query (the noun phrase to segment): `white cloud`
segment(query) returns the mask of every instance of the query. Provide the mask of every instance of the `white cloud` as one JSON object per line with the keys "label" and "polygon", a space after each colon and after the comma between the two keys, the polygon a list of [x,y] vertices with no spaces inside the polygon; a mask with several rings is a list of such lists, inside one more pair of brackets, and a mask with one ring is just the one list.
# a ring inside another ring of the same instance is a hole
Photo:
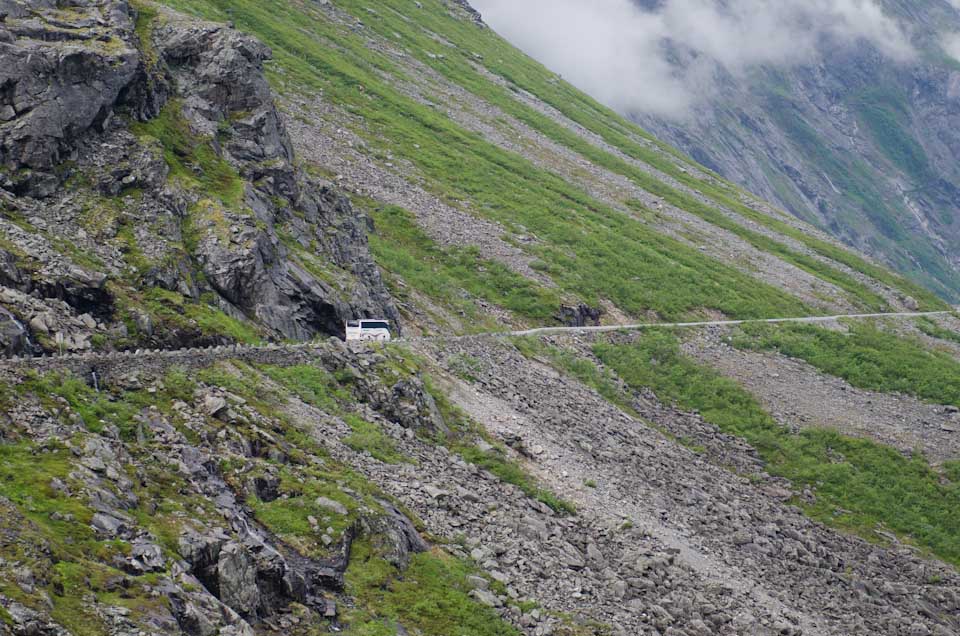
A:
{"label": "white cloud", "polygon": [[639,110],[661,115],[681,115],[708,92],[717,66],[735,75],[757,65],[793,65],[816,61],[827,40],[850,44],[869,42],[894,61],[909,60],[915,53],[902,29],[871,0],[660,0],[655,11],[641,11],[632,0],[472,0],[489,24],[514,43],[602,101],[619,110]]}
{"label": "white cloud", "polygon": [[[960,33],[955,33],[944,34],[941,39],[941,46],[945,53],[960,63]],[[960,0],[953,0],[959,4],[960,4]]]}

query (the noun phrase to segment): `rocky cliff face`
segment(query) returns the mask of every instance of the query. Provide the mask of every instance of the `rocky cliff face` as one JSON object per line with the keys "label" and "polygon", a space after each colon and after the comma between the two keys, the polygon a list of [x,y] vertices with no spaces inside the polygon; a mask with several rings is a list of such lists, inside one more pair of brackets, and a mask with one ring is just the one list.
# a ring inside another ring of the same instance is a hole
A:
{"label": "rocky cliff face", "polygon": [[24,351],[29,337],[38,346],[62,345],[74,350],[105,342],[118,346],[179,345],[220,339],[208,324],[217,320],[251,323],[265,335],[301,340],[342,331],[342,321],[351,316],[398,317],[365,244],[369,221],[355,212],[345,198],[297,168],[289,138],[262,70],[270,49],[228,27],[185,20],[172,14],[151,22],[125,2],[53,3],[7,1],[0,8],[7,16],[2,33],[3,77],[2,149],[4,212],[3,301],[12,317],[3,347]]}
{"label": "rocky cliff face", "polygon": [[823,42],[822,55],[809,64],[793,68],[762,67],[747,73],[731,74],[718,67],[717,90],[689,116],[676,121],[637,113],[637,120],[708,167],[861,250],[910,275],[951,300],[960,297],[960,261],[955,246],[960,236],[959,175],[956,164],[960,143],[956,133],[960,119],[957,62],[940,48],[941,37],[960,27],[960,15],[950,3],[932,0],[921,2],[883,2],[884,11],[902,24],[918,53],[915,59],[897,63],[865,41],[850,43]]}

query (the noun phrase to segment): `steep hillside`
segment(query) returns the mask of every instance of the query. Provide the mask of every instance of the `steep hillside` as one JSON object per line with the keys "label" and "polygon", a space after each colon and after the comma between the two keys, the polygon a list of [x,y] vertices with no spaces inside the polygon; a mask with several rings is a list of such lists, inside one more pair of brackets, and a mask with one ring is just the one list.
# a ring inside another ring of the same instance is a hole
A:
{"label": "steep hillside", "polygon": [[[562,319],[561,305],[599,307],[613,322],[629,317],[664,319],[695,315],[760,316],[940,305],[937,299],[713,177],[554,77],[498,38],[461,5],[325,3],[171,2],[173,8],[214,21],[205,23],[146,4],[135,17],[122,4],[104,3],[66,9],[7,1],[8,80],[11,121],[4,124],[5,343],[8,350],[148,347],[335,334],[350,314],[400,318],[413,329],[443,332],[489,329],[499,324],[550,324]],[[227,20],[272,48],[221,26]],[[387,297],[375,261],[401,311]],[[337,191],[354,193],[351,206]]]}
{"label": "steep hillside", "polygon": [[[0,312],[5,359],[0,359],[0,634],[7,636],[259,635],[460,636],[946,635],[960,633],[960,320],[937,297],[716,177],[566,84],[496,36],[463,0],[169,0],[165,2],[0,0],[1,116]],[[524,326],[945,309],[935,315],[774,325],[768,323],[537,337],[484,334]],[[389,317],[405,338],[389,345],[340,342],[342,320],[355,316]]]}
{"label": "steep hillside", "polygon": [[[913,328],[909,322],[882,325],[714,330],[508,340],[472,337],[351,351],[339,342],[297,347],[222,348],[155,354],[88,354],[2,365],[4,424],[0,446],[0,634],[289,634],[529,636],[868,634],[954,634],[959,628],[960,499],[954,435],[960,428],[960,360],[955,349],[934,354],[892,331]],[[847,433],[823,428],[817,414],[871,412],[874,426],[865,428],[841,415]],[[960,321],[950,318],[916,325],[958,339]],[[939,463],[931,466],[917,450],[916,439],[930,446]],[[851,360],[873,360],[876,367],[830,366]],[[789,394],[788,412],[777,407],[777,390]],[[756,390],[757,399],[711,365]],[[763,353],[774,346],[798,358]],[[784,378],[758,386],[753,379]]]}
{"label": "steep hillside", "polygon": [[955,246],[960,235],[958,192],[960,178],[955,162],[960,145],[956,132],[960,116],[957,88],[959,62],[943,49],[945,38],[960,29],[960,17],[954,4],[946,1],[879,2],[888,15],[898,18],[918,52],[913,60],[895,62],[868,42],[844,43],[824,42],[821,56],[794,69],[769,65],[743,73],[716,72],[723,76],[712,96],[681,121],[636,113],[637,121],[715,171],[917,280],[951,300],[960,297],[960,263]]}

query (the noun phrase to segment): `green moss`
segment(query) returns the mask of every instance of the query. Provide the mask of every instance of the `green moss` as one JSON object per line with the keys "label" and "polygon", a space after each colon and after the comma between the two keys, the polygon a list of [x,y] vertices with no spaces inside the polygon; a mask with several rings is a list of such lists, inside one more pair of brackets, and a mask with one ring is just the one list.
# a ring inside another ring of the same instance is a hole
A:
{"label": "green moss", "polygon": [[312,365],[296,365],[288,367],[281,367],[265,365],[258,368],[269,378],[294,394],[303,401],[332,414],[339,414],[342,410],[342,404],[350,400],[351,396],[349,392],[340,387],[339,383],[333,375],[321,367]]}
{"label": "green moss", "polygon": [[346,573],[347,592],[357,600],[357,607],[344,617],[349,626],[346,633],[350,636],[388,636],[396,633],[396,624],[426,636],[518,636],[519,632],[505,622],[491,609],[480,604],[470,596],[466,577],[475,573],[466,563],[437,551],[413,555],[408,568],[401,572],[385,561],[366,540],[354,541],[349,567]]}
{"label": "green moss", "polygon": [[47,374],[32,376],[18,387],[21,392],[31,392],[41,397],[51,407],[55,406],[51,400],[55,397],[63,398],[90,432],[101,433],[108,424],[116,426],[124,439],[131,440],[135,433],[134,416],[142,409],[139,405],[123,398],[130,396],[117,396],[107,393],[98,393],[84,381],[72,375]]}
{"label": "green moss", "polygon": [[366,452],[379,461],[390,464],[397,464],[412,461],[398,451],[393,440],[383,433],[378,426],[352,414],[343,417],[353,432],[342,440],[349,448],[359,452]]}
{"label": "green moss", "polygon": [[135,32],[146,62],[147,67],[151,68],[155,66],[159,59],[158,54],[152,40],[152,29],[159,13],[155,7],[147,1],[139,0],[133,0],[132,4],[136,11]]}
{"label": "green moss", "polygon": [[120,248],[124,256],[124,261],[136,270],[138,276],[141,276],[150,270],[153,264],[144,254],[137,240],[132,226],[128,223],[124,223],[117,229],[116,240],[120,243]]}
{"label": "green moss", "polygon": [[[113,391],[106,388],[98,392],[84,380],[71,374],[50,373],[42,375],[34,374],[26,378],[17,388],[19,395],[35,394],[47,408],[59,410],[61,418],[77,417],[90,432],[101,433],[108,426],[115,426],[120,433],[122,439],[129,442],[135,440],[137,425],[135,417],[147,407],[157,407],[163,412],[169,412],[174,400],[191,401],[196,384],[182,369],[174,368],[166,373],[160,383],[160,389],[154,392],[140,391]],[[68,409],[62,410],[54,398],[60,398],[66,402]]]}
{"label": "green moss", "polygon": [[[345,466],[332,461],[325,461],[323,466],[285,466],[280,471],[280,497],[267,503],[251,496],[247,502],[253,510],[257,520],[303,554],[318,558],[329,557],[331,552],[340,542],[345,532],[357,524],[361,515],[373,515],[383,513],[375,498],[383,496],[364,478]],[[347,514],[340,514],[317,503],[320,496],[338,503],[347,510]],[[323,539],[324,534],[333,540],[329,546]],[[356,496],[349,495],[344,489],[355,491]],[[317,523],[316,527],[310,523],[311,516]]]}
{"label": "green moss", "polygon": [[704,419],[726,432],[743,438],[761,453],[769,473],[788,479],[797,487],[815,491],[816,503],[803,505],[808,514],[820,521],[876,541],[878,529],[884,528],[952,563],[960,564],[960,483],[944,483],[922,456],[905,457],[894,449],[869,440],[849,437],[832,430],[808,429],[797,435],[778,425],[757,401],[738,384],[681,355],[677,338],[670,333],[650,332],[631,345],[597,344],[594,353],[634,389],[651,388],[663,402],[676,402],[681,408],[698,411]]}
{"label": "green moss", "polygon": [[105,265],[99,257],[79,247],[71,240],[58,236],[47,236],[56,251],[63,255],[68,257],[73,263],[88,270],[97,271],[104,271]]}
{"label": "green moss", "polygon": [[206,336],[224,336],[238,343],[245,344],[259,344],[263,342],[263,335],[256,325],[230,316],[212,304],[213,298],[205,298],[198,302],[185,297],[178,293],[159,288],[148,288],[141,292],[123,291],[131,296],[125,303],[147,313],[156,321],[170,328],[199,332]]}
{"label": "green moss", "polygon": [[[29,444],[0,444],[0,494],[26,513],[28,517],[46,529],[48,535],[61,539],[68,537],[84,545],[92,539],[92,530],[85,526],[92,517],[92,511],[78,501],[62,494],[51,486],[51,481],[55,478],[67,483],[69,474],[74,468],[75,458],[65,449],[58,447],[39,447]],[[50,515],[56,513],[74,515],[77,523],[51,520]]]}
{"label": "green moss", "polygon": [[246,400],[253,406],[269,416],[276,415],[278,406],[282,403],[283,396],[263,385],[262,378],[256,369],[240,361],[235,360],[228,362],[221,362],[201,370],[197,374],[198,379],[208,385],[222,388]]}
{"label": "green moss", "polygon": [[161,145],[164,158],[170,170],[170,178],[178,182],[183,186],[209,196],[215,196],[220,203],[234,209],[242,207],[245,184],[234,168],[218,155],[211,141],[195,134],[182,114],[180,101],[171,100],[156,118],[144,123],[136,123],[132,125],[133,132],[143,138],[153,138]]}

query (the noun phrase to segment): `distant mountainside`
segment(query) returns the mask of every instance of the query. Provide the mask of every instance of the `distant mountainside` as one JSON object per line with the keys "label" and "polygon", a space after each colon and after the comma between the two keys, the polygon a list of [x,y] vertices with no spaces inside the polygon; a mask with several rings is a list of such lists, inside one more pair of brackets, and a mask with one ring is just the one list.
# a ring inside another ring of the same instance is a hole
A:
{"label": "distant mountainside", "polygon": [[[883,0],[883,11],[900,21],[918,52],[917,58],[901,63],[893,62],[868,43],[845,44],[823,42],[823,55],[816,62],[791,68],[759,67],[745,74],[720,73],[716,94],[697,106],[693,115],[680,121],[635,112],[632,118],[713,170],[894,267],[952,300],[960,298],[960,164],[960,63],[944,52],[943,36],[960,28],[960,15],[955,4],[944,0]],[[647,9],[657,3],[638,2]]]}

